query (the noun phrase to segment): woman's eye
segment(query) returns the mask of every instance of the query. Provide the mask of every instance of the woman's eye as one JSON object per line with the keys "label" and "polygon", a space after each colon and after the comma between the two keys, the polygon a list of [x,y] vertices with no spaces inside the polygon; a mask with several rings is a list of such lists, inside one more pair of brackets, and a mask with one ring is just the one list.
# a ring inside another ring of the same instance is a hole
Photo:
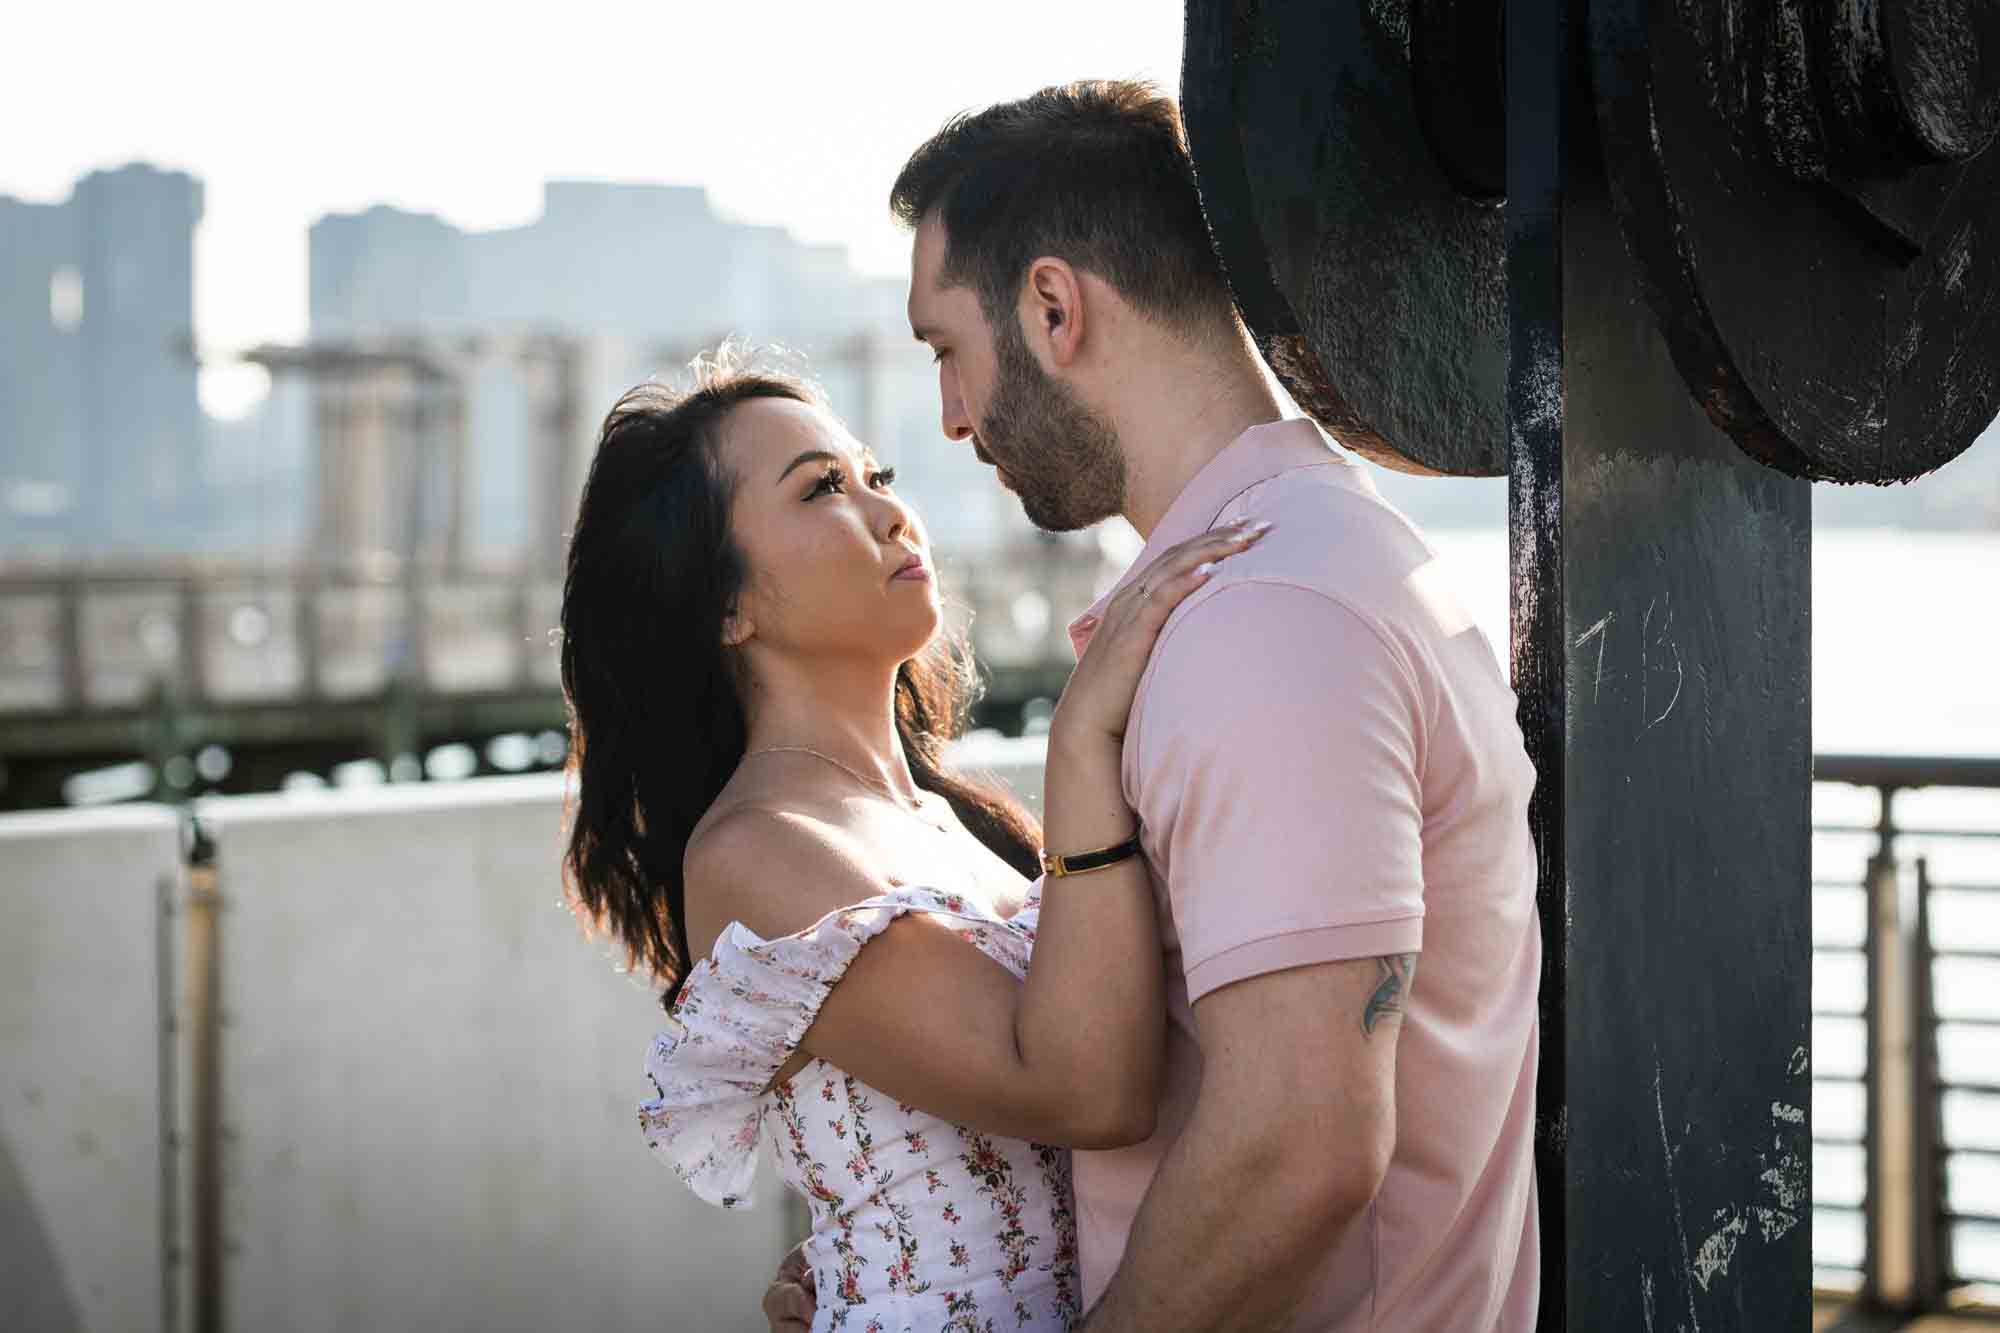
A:
{"label": "woman's eye", "polygon": [[875,473],[871,479],[871,485],[878,489],[887,489],[893,486],[896,479],[896,469],[892,467],[882,469]]}
{"label": "woman's eye", "polygon": [[846,483],[844,473],[838,468],[829,468],[823,473],[805,498],[811,500],[825,494],[838,493]]}
{"label": "woman's eye", "polygon": [[946,352],[942,349],[934,349],[932,360],[934,365],[941,364],[943,358]]}

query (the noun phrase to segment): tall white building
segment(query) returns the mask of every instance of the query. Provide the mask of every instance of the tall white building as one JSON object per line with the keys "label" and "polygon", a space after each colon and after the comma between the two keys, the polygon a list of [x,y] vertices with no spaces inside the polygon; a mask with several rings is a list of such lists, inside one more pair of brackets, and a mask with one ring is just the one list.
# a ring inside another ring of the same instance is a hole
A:
{"label": "tall white building", "polygon": [[40,205],[0,196],[0,549],[80,554],[172,548],[199,522],[202,502],[202,426],[192,348],[193,232],[203,210],[203,186],[187,174],[136,164],[81,177],[66,202]]}
{"label": "tall white building", "polygon": [[[791,366],[822,382],[838,412],[902,475],[904,490],[925,514],[942,548],[969,551],[989,549],[1026,529],[1018,511],[964,448],[942,440],[932,368],[908,333],[904,281],[855,273],[840,247],[805,244],[778,227],[741,224],[718,217],[698,187],[556,181],[546,184],[542,216],[521,227],[470,233],[432,216],[383,207],[323,218],[310,229],[311,336],[315,342],[365,342],[387,339],[459,340],[489,349],[467,359],[462,550],[470,560],[500,561],[551,548],[553,516],[573,510],[577,450],[588,450],[589,439],[550,438],[547,391],[506,347],[542,334],[585,342],[575,421],[585,435],[623,389],[651,376],[672,380],[689,356],[730,336],[795,353]],[[316,472],[324,485],[340,472],[323,461]]]}

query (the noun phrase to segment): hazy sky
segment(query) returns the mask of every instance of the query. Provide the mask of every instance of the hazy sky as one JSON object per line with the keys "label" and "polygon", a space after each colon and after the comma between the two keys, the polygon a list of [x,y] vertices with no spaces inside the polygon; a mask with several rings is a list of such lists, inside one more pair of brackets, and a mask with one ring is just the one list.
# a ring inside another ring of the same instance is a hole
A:
{"label": "hazy sky", "polygon": [[866,270],[903,272],[908,240],[886,220],[885,193],[905,155],[951,113],[1075,77],[1140,76],[1177,90],[1182,6],[1169,0],[1014,0],[991,4],[760,0],[743,3],[609,5],[590,0],[519,7],[363,0],[315,7],[207,0],[181,5],[79,3],[14,6],[0,42],[0,123],[11,127],[0,160],[0,192],[39,201],[59,201],[81,173],[138,159],[191,172],[206,183],[206,211],[196,250],[196,335],[215,348],[304,335],[307,311],[306,229],[318,215],[386,202],[476,229],[524,223],[538,212],[541,183],[551,177],[703,184],[725,214],[789,227],[806,240],[844,242]]}

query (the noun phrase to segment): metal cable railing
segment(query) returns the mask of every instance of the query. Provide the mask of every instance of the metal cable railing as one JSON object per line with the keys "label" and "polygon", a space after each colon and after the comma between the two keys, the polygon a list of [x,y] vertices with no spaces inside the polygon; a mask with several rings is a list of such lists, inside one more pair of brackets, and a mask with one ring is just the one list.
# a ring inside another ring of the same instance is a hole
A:
{"label": "metal cable railing", "polygon": [[1815,762],[1814,882],[1814,1263],[1819,1286],[1850,1291],[1865,1308],[1913,1313],[1944,1309],[2000,1282],[2000,760],[1821,755]]}

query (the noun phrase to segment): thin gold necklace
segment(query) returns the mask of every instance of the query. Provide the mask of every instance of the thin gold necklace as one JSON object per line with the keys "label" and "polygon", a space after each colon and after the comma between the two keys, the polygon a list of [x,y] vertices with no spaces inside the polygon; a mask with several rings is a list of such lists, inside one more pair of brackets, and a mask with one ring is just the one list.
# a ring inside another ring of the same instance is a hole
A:
{"label": "thin gold necklace", "polygon": [[807,746],[776,746],[746,752],[745,759],[761,754],[796,753],[810,755],[838,768],[865,786],[880,793],[893,805],[942,833],[950,833],[950,826],[939,822],[918,802],[909,802],[885,783],[869,777],[841,760]]}

